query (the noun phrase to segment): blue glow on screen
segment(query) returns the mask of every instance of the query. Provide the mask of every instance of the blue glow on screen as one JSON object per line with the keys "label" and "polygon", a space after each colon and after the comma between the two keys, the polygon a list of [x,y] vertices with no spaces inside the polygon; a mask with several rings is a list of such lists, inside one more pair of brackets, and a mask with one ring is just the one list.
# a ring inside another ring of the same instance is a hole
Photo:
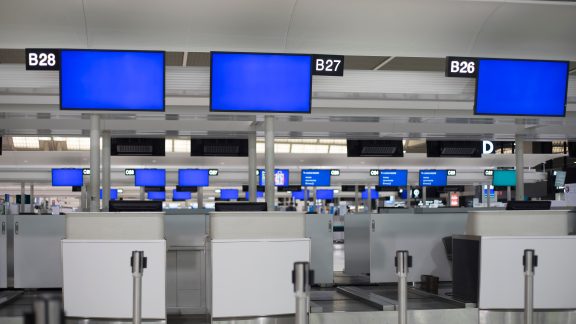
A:
{"label": "blue glow on screen", "polygon": [[165,186],[166,182],[166,169],[135,169],[135,186],[156,186],[161,187]]}
{"label": "blue glow on screen", "polygon": [[[371,200],[374,200],[378,199],[378,191],[377,193],[376,189],[371,189]],[[362,193],[361,199],[363,200],[367,200],[368,198],[368,194],[367,190],[363,190]]]}
{"label": "blue glow on screen", "polygon": [[178,182],[179,186],[195,186],[202,187],[209,186],[209,170],[203,169],[180,169],[178,173]]}
{"label": "blue glow on screen", "polygon": [[407,186],[408,171],[406,170],[379,170],[379,186]]}
{"label": "blue glow on screen", "polygon": [[419,184],[421,187],[436,186],[447,186],[447,170],[420,170],[419,177]]}
{"label": "blue glow on screen", "polygon": [[564,116],[566,103],[568,72],[569,67],[567,62],[486,59],[481,59],[479,63],[477,81],[477,89],[475,103],[475,113],[493,115],[558,116]]}
{"label": "blue glow on screen", "polygon": [[165,201],[166,199],[166,193],[163,191],[157,191],[153,192],[148,192],[147,195],[148,199],[151,200],[156,200]]}
{"label": "blue glow on screen", "polygon": [[134,110],[164,111],[164,79],[165,73],[164,52],[114,51],[89,50],[61,50],[60,95],[61,109]]}
{"label": "blue glow on screen", "polygon": [[[292,192],[292,198],[296,200],[305,200],[305,191],[303,190],[299,191],[296,191]],[[308,194],[308,197],[311,197],[310,194],[309,190],[307,190]]]}
{"label": "blue glow on screen", "polygon": [[190,200],[192,197],[192,193],[190,192],[184,192],[178,191],[174,189],[173,191],[173,195],[172,200],[175,201],[179,201]]}
{"label": "blue glow on screen", "polygon": [[[275,169],[275,186],[288,186],[289,184],[289,170],[287,169]],[[265,186],[265,174],[266,174],[265,170],[261,169],[259,171],[258,177],[259,185],[261,186]]]}
{"label": "blue glow on screen", "polygon": [[311,79],[312,57],[307,55],[264,54],[250,53],[225,53],[213,52],[211,56],[211,98],[210,103],[212,111],[242,111],[265,112],[286,112],[309,113],[311,105]]}
{"label": "blue glow on screen", "polygon": [[323,189],[319,190],[316,190],[316,199],[327,200],[333,200],[334,198],[334,190],[328,189]]}
{"label": "blue glow on screen", "polygon": [[[264,196],[264,192],[258,191],[257,192],[257,198],[263,198]],[[245,197],[248,201],[250,198],[249,192],[246,192]]]}
{"label": "blue glow on screen", "polygon": [[307,170],[301,170],[301,186],[331,186],[331,170],[313,170],[309,169]]}
{"label": "blue glow on screen", "polygon": [[236,189],[221,189],[220,194],[220,199],[223,200],[237,200],[239,196],[239,191]]}
{"label": "blue glow on screen", "polygon": [[[118,198],[118,189],[110,189],[110,200],[117,200]],[[103,199],[103,189],[100,189],[100,199]]]}
{"label": "blue glow on screen", "polygon": [[516,186],[516,171],[514,170],[494,170],[493,179],[493,183],[491,183],[495,186]]}
{"label": "blue glow on screen", "polygon": [[83,174],[82,169],[52,169],[52,186],[83,186]]}

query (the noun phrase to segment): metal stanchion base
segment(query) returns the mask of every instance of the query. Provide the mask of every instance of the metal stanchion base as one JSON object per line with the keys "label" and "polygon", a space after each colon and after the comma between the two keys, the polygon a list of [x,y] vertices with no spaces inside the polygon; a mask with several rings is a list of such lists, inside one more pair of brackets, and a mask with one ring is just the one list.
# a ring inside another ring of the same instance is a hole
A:
{"label": "metal stanchion base", "polygon": [[277,316],[256,317],[238,318],[221,318],[213,319],[211,323],[226,324],[294,324],[294,315],[279,315]]}

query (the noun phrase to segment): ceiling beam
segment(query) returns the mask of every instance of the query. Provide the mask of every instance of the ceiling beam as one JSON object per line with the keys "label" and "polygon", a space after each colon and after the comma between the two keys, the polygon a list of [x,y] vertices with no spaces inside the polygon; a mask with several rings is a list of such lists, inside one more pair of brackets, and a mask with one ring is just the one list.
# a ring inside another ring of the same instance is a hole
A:
{"label": "ceiling beam", "polygon": [[571,74],[575,72],[576,72],[576,66],[574,69],[573,67],[570,71],[569,69],[569,74]]}
{"label": "ceiling beam", "polygon": [[374,66],[373,70],[379,70],[396,58],[396,56],[390,56],[375,67]]}

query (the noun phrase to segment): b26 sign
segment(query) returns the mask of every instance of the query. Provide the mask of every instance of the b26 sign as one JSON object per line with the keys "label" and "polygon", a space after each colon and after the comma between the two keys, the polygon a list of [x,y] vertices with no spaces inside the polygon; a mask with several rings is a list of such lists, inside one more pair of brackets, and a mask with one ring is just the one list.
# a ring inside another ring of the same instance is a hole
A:
{"label": "b26 sign", "polygon": [[478,63],[478,59],[474,58],[456,57],[446,57],[446,66],[445,73],[446,77],[476,78],[477,74]]}

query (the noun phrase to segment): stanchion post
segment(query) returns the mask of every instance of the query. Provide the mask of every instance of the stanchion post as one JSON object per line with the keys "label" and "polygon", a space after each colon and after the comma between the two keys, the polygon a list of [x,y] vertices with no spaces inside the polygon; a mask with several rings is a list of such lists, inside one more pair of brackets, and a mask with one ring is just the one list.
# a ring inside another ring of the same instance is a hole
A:
{"label": "stanchion post", "polygon": [[412,258],[406,250],[396,251],[395,263],[396,269],[396,273],[398,277],[398,323],[401,324],[407,324],[407,296],[408,298],[407,276],[409,268],[412,267]]}
{"label": "stanchion post", "polygon": [[309,302],[310,287],[313,281],[313,271],[311,271],[308,262],[295,262],[292,274],[292,281],[294,285],[294,289],[296,301],[295,318],[294,324],[308,324]]}
{"label": "stanchion post", "polygon": [[533,322],[534,304],[533,306],[534,288],[534,270],[538,263],[538,258],[535,254],[535,251],[531,249],[524,250],[523,261],[525,282],[524,301],[524,324],[532,324]]}
{"label": "stanchion post", "polygon": [[132,251],[131,262],[133,281],[133,324],[141,324],[141,312],[142,290],[142,283],[143,269],[147,267],[147,259],[144,255],[144,251]]}

